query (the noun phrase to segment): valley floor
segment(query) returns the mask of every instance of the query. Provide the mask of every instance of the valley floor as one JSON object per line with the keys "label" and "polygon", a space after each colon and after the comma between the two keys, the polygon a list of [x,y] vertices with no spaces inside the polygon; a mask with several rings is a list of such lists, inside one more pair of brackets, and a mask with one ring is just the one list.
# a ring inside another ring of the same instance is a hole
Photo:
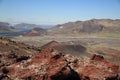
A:
{"label": "valley floor", "polygon": [[104,37],[88,36],[75,37],[73,36],[74,37],[68,36],[40,36],[28,37],[18,36],[20,37],[15,37],[11,39],[13,40],[23,42],[24,42],[31,45],[41,46],[51,41],[66,42],[70,41],[77,42],[79,45],[79,43],[84,45],[91,46],[96,46],[100,45],[98,46],[110,47],[111,48],[120,50],[120,38],[116,38]]}

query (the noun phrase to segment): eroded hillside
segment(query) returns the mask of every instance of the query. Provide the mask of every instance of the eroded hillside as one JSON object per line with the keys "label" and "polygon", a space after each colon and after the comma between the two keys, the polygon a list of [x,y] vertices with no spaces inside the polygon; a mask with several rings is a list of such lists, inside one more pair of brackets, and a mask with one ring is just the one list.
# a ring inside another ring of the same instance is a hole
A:
{"label": "eroded hillside", "polygon": [[83,21],[70,22],[62,24],[60,24],[48,30],[48,33],[51,35],[67,35],[71,36],[69,35],[75,36],[73,35],[77,36],[86,35],[86,34],[90,36],[96,36],[111,37],[120,37],[119,33],[120,31],[120,20],[118,19],[119,20],[105,19],[93,19],[89,20]]}
{"label": "eroded hillside", "polygon": [[[93,57],[89,58],[90,57],[74,57],[73,55],[67,54],[63,54],[67,52],[66,51],[64,48],[71,49],[76,49],[77,46],[72,46],[68,46],[69,43],[61,43],[54,41],[51,42],[40,48],[38,47],[31,46],[21,43],[9,40],[10,39],[5,39],[1,38],[0,41],[0,55],[1,65],[2,63],[4,64],[0,66],[0,80],[119,80],[119,66],[115,64],[104,58],[104,56],[94,54]],[[85,47],[81,45],[78,46],[81,50],[85,49]],[[63,51],[61,50],[64,49]],[[4,63],[5,62],[7,63]]]}

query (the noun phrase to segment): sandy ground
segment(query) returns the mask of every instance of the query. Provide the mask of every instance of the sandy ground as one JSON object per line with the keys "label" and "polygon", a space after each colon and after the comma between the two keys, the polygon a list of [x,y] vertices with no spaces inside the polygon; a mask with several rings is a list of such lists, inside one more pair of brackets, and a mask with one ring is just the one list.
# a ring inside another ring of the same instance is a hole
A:
{"label": "sandy ground", "polygon": [[73,41],[83,44],[83,45],[92,46],[98,45],[103,46],[110,47],[111,48],[120,50],[120,38],[114,38],[100,37],[92,36],[94,37],[85,36],[81,37],[83,36],[79,37],[75,37],[63,36],[45,36],[39,37],[41,36],[37,36],[33,37],[17,37],[11,38],[16,41],[24,42],[31,45],[41,46],[51,41],[65,42],[69,41]]}

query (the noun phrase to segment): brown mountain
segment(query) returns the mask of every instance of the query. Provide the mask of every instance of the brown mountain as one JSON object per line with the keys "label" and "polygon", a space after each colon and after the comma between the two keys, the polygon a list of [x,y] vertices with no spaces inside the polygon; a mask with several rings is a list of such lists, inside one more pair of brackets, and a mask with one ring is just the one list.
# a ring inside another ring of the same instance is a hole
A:
{"label": "brown mountain", "polygon": [[41,28],[32,28],[34,29],[30,30],[23,35],[26,36],[39,36],[47,34],[47,31],[45,29]]}
{"label": "brown mountain", "polygon": [[102,32],[106,33],[104,32],[113,33],[119,33],[120,31],[120,20],[105,19],[91,19],[93,20],[83,21],[69,22],[67,23],[58,25],[53,28],[49,29],[48,32],[50,32],[52,34],[74,34],[89,33],[99,33],[97,32],[101,33],[99,32],[104,33]]}

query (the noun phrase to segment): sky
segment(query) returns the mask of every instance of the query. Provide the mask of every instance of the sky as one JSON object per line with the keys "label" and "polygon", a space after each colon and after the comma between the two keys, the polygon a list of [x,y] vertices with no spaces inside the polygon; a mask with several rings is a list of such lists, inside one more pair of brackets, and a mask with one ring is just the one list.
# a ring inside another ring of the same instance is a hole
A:
{"label": "sky", "polygon": [[0,0],[0,21],[4,22],[17,23],[25,22],[27,23],[44,24],[59,24],[67,22],[81,21],[87,20],[95,18],[96,19],[120,19],[120,0]]}

